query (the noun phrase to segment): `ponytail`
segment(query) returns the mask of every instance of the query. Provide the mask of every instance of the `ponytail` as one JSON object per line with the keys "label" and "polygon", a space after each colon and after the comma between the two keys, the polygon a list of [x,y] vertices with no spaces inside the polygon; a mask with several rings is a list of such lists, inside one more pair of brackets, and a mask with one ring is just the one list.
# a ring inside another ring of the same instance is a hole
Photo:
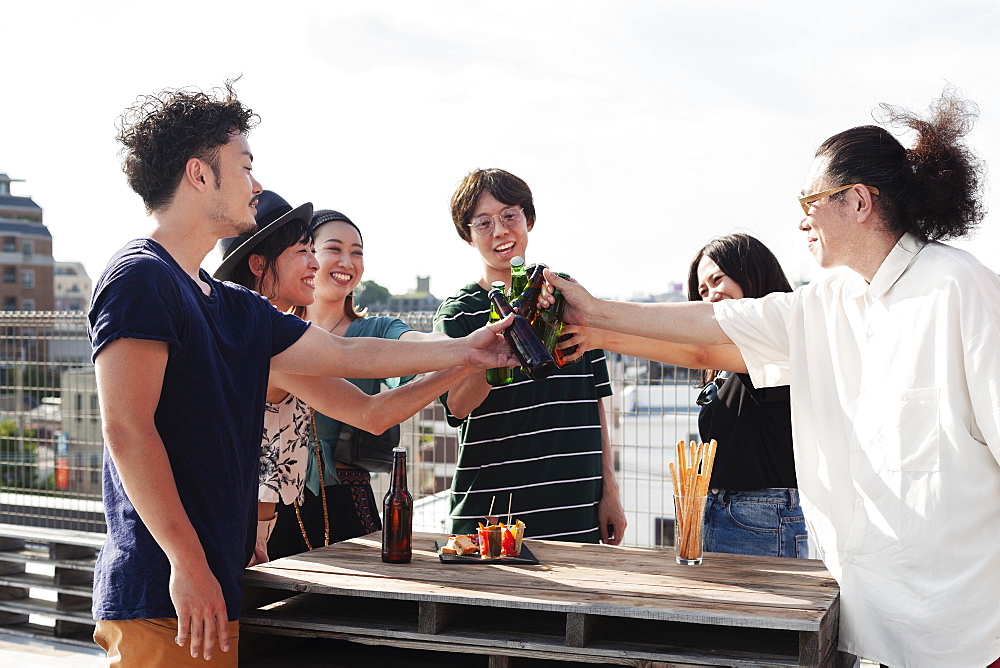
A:
{"label": "ponytail", "polygon": [[892,230],[913,235],[924,240],[943,240],[965,236],[979,224],[986,214],[982,200],[982,181],[985,170],[983,163],[964,142],[964,138],[971,130],[980,112],[974,102],[961,99],[953,88],[946,88],[941,97],[932,104],[927,118],[922,118],[903,108],[882,103],[880,120],[887,125],[903,126],[917,132],[917,141],[912,149],[905,149],[892,134],[879,126],[862,126],[845,131],[826,140],[816,152],[816,156],[828,159],[827,172],[831,184],[860,183],[878,188],[880,194],[874,198],[876,210]]}

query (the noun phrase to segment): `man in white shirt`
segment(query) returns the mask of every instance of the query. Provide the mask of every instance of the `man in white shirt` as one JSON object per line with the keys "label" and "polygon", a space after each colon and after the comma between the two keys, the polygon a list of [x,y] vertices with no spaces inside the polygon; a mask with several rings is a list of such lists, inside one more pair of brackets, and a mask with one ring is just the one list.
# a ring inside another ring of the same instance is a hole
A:
{"label": "man in white shirt", "polygon": [[917,131],[919,140],[909,152],[887,131],[874,125],[854,128],[831,137],[819,148],[800,202],[805,214],[799,226],[820,266],[838,269],[819,281],[789,293],[715,303],[633,304],[596,300],[581,287],[551,275],[552,284],[566,295],[568,321],[666,341],[737,346],[757,387],[790,384],[797,475],[803,508],[823,560],[842,588],[840,649],[893,666],[986,666],[1000,657],[1000,426],[1000,278],[970,255],[937,241],[966,235],[984,216],[979,185],[983,167],[961,141],[976,116],[976,107],[946,92],[926,119],[883,105],[890,118]]}

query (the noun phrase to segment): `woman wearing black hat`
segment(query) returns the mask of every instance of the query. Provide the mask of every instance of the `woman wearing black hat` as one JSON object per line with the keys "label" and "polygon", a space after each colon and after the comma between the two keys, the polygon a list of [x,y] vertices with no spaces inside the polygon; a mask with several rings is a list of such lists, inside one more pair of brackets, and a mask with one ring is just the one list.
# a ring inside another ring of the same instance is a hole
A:
{"label": "woman wearing black hat", "polygon": [[[310,377],[272,372],[269,379],[262,443],[258,504],[258,527],[256,547],[251,564],[317,547],[326,541],[321,527],[317,542],[306,543],[300,531],[296,506],[304,503],[306,462],[313,459],[310,447],[312,406],[326,414],[376,434],[381,433],[417,412],[474,369],[458,367],[430,374],[390,394],[371,396],[343,379]],[[215,273],[216,278],[238,283],[259,293],[280,311],[300,310],[313,302],[314,283],[318,266],[314,252],[310,222],[313,205],[305,204],[294,209],[273,192],[265,191],[259,197],[256,233],[223,241],[224,260]],[[276,540],[274,547],[267,543],[279,514],[291,518],[295,531],[291,539]]]}
{"label": "woman wearing black hat", "polygon": [[[315,422],[321,454],[322,467],[318,466],[316,457],[311,456],[307,465],[305,503],[298,518],[286,509],[280,509],[277,523],[268,548],[274,557],[301,552],[307,539],[313,548],[327,539],[332,542],[368,534],[382,529],[378,508],[370,483],[371,479],[365,463],[354,460],[344,438],[342,421],[357,426],[354,420],[317,408]],[[364,247],[360,229],[344,214],[331,210],[319,210],[312,216],[313,236],[319,269],[315,281],[315,300],[303,309],[300,316],[338,336],[403,339],[414,338],[446,338],[442,335],[417,332],[396,317],[368,316],[366,310],[359,310],[354,303],[354,291],[361,282],[364,271]],[[366,393],[377,395],[381,386],[391,389],[407,382],[411,378],[369,379],[347,379]],[[401,390],[392,390],[393,396]]]}

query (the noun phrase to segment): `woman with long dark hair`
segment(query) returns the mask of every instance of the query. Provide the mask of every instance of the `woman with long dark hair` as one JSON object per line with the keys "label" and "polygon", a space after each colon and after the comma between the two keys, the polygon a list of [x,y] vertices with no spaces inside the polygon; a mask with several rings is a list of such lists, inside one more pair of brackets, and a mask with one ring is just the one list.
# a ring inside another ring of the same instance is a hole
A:
{"label": "woman with long dark hair", "polygon": [[[741,357],[722,347],[673,344],[591,328],[587,345],[679,366],[702,369],[699,428],[702,441],[716,440],[718,444],[704,519],[704,545],[705,551],[808,558],[807,530],[799,503],[793,456],[788,386],[755,388]],[[760,240],[746,234],[731,234],[714,239],[698,251],[690,265],[688,279],[688,298],[692,301],[716,302],[791,291],[790,285],[776,257]]]}

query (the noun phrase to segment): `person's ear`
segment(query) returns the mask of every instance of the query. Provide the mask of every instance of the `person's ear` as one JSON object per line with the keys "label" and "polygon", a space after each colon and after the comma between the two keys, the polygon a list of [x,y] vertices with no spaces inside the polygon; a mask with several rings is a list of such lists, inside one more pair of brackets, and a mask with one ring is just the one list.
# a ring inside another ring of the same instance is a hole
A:
{"label": "person's ear", "polygon": [[265,271],[266,265],[264,257],[258,254],[251,254],[248,258],[248,265],[251,272],[254,275],[259,279],[263,277]]}
{"label": "person's ear", "polygon": [[213,177],[209,175],[211,170],[208,164],[199,158],[190,158],[187,162],[185,166],[184,178],[191,186],[200,191],[204,191],[208,189],[209,179]]}
{"label": "person's ear", "polygon": [[868,188],[861,184],[853,186],[853,192],[857,197],[857,201],[855,205],[856,218],[857,222],[862,223],[866,222],[874,213],[874,197]]}
{"label": "person's ear", "polygon": [[527,220],[526,226],[528,231],[530,232],[533,228],[534,223],[534,219],[530,216]]}

